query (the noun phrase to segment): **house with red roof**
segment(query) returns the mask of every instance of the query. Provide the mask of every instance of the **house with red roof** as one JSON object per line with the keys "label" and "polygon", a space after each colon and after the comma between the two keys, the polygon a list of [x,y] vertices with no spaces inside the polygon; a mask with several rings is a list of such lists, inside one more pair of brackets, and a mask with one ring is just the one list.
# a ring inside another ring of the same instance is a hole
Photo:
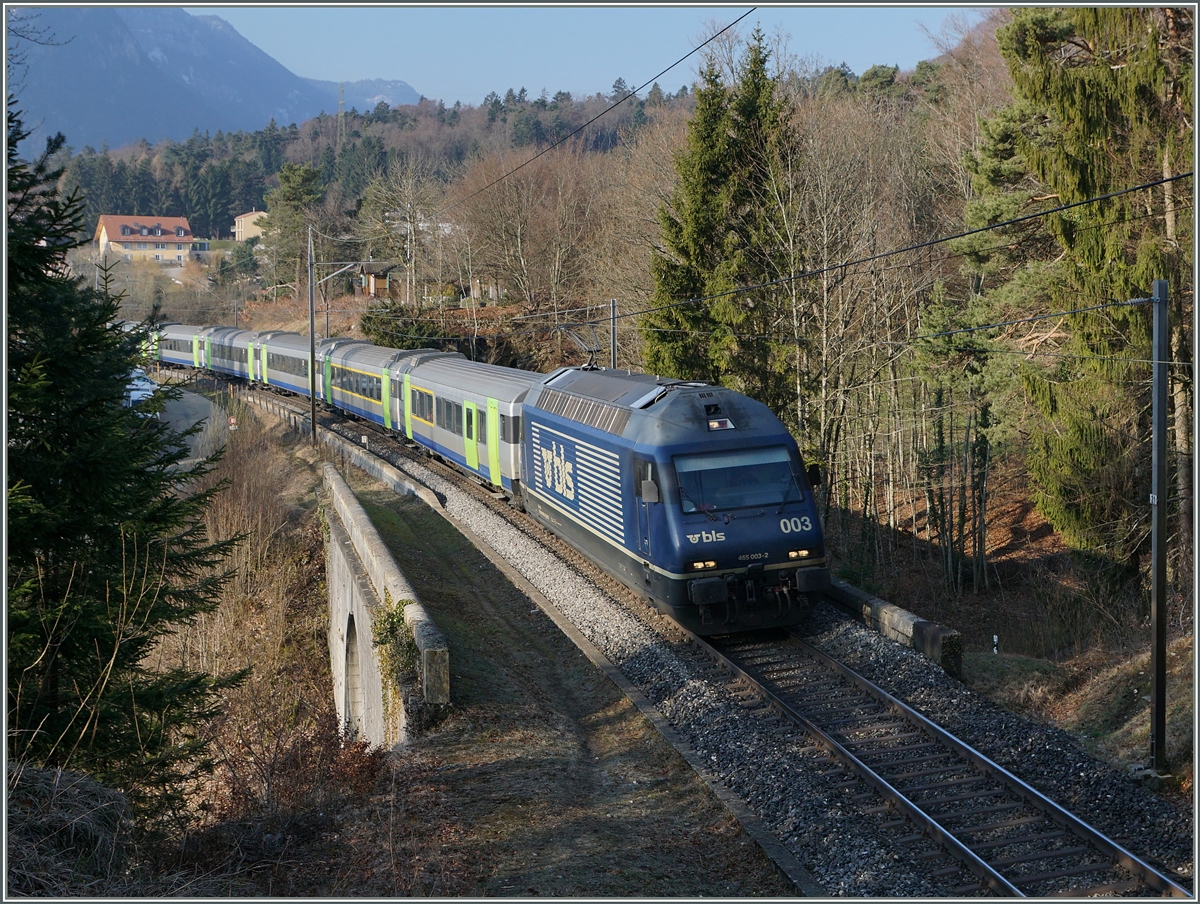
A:
{"label": "house with red roof", "polygon": [[194,251],[206,250],[208,243],[195,238],[186,217],[152,217],[100,215],[94,239],[101,255],[119,256],[126,261],[155,261],[165,263],[184,263]]}

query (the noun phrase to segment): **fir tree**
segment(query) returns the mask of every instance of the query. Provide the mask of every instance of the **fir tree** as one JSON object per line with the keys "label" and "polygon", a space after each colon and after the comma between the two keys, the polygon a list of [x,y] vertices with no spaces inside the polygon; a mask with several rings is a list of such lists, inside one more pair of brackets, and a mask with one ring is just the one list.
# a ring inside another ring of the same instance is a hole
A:
{"label": "fir tree", "polygon": [[60,174],[45,165],[63,139],[61,134],[48,143],[46,153],[30,165],[17,156],[18,145],[27,135],[10,97],[8,107],[7,377],[8,381],[7,739],[9,756],[41,765],[82,768],[127,790],[136,802],[177,792],[180,778],[203,762],[206,743],[198,727],[213,712],[218,692],[241,676],[216,677],[182,667],[155,669],[147,658],[162,639],[217,606],[217,594],[227,578],[218,569],[230,544],[207,543],[202,515],[213,491],[188,491],[216,459],[185,468],[186,437],[122,404],[129,371],[139,360],[145,329],[124,330],[116,319],[119,300],[68,275],[65,252],[75,246],[84,203],[77,195],[61,197],[56,187]]}
{"label": "fir tree", "polygon": [[696,95],[696,110],[688,129],[686,150],[675,160],[680,179],[671,208],[659,211],[663,250],[652,258],[656,310],[642,319],[647,366],[655,372],[690,379],[701,379],[729,384],[780,411],[788,404],[789,393],[781,351],[767,338],[776,320],[775,295],[771,290],[733,291],[777,278],[781,270],[765,185],[783,132],[774,81],[767,72],[769,56],[761,32],[756,31],[738,68],[736,85],[726,87],[714,62],[705,66]]}
{"label": "fir tree", "polygon": [[[1019,9],[997,36],[1016,86],[1018,101],[988,124],[984,152],[976,163],[976,187],[983,197],[969,211],[970,225],[1002,221],[1052,199],[1065,204],[1168,178],[1192,170],[1192,11],[1185,9],[1036,9]],[[1103,553],[1120,567],[1133,567],[1148,544],[1145,510],[1148,493],[1148,393],[1149,311],[1144,307],[1116,307],[1068,318],[1064,354],[1052,367],[1024,367],[1021,378],[1040,417],[1032,426],[1030,465],[1040,511],[1075,546]],[[1168,279],[1174,301],[1172,356],[1190,362],[1192,239],[1189,217],[1177,217],[1176,208],[1190,203],[1191,183],[1170,181],[1155,188],[1072,209],[1017,229],[1029,241],[1017,256],[976,251],[975,264],[1007,274],[1010,284],[990,295],[995,305],[1017,314],[1076,309],[1150,296],[1154,279]],[[1172,368],[1181,528],[1190,537],[1190,441],[1191,382],[1185,368]]]}
{"label": "fir tree", "polygon": [[300,295],[302,276],[307,254],[307,218],[309,209],[320,203],[324,196],[319,171],[310,166],[284,163],[279,172],[279,186],[266,194],[268,214],[262,221],[263,234],[268,237],[264,244],[269,245],[273,271],[270,277],[275,284],[290,276],[293,280],[291,287],[296,296]]}

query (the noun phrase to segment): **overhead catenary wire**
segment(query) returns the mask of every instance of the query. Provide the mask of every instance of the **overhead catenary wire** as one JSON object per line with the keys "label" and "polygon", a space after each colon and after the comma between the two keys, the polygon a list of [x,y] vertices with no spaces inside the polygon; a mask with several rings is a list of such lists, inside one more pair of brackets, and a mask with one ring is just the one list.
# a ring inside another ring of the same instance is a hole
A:
{"label": "overhead catenary wire", "polygon": [[852,261],[846,261],[760,283],[733,288],[725,291],[692,298],[618,315],[619,318],[634,317],[672,308],[709,301],[786,284],[797,280],[810,278],[854,266],[858,266],[901,254],[915,251],[1029,221],[1086,205],[1092,204],[1192,177],[1193,172],[1189,172],[1145,183],[1099,196],[1065,204],[1046,210],[1023,215],[1002,222],[965,231],[882,252]]}
{"label": "overhead catenary wire", "polygon": [[[616,315],[616,319],[627,319],[670,308],[692,304],[771,287],[841,269],[873,262],[904,253],[919,250],[977,234],[992,231],[1086,205],[1096,203],[1190,177],[1194,174],[1190,172],[1146,183],[1098,196],[1019,216],[1005,221],[883,252],[853,261],[841,263],[763,283],[741,287],[707,296],[695,297],[668,304]],[[883,341],[873,345],[906,348],[921,341],[1091,312],[1103,309],[1149,303],[1149,298],[1126,301],[1116,301],[1078,309],[1057,312],[972,327],[968,327],[911,337],[905,340]],[[802,337],[787,336],[782,334],[742,335],[722,331],[720,335],[741,338],[789,342],[813,341]],[[393,330],[380,330],[384,334],[402,336],[411,339],[425,339],[446,341],[479,339],[478,333],[459,336],[415,337]],[[714,335],[717,331],[674,330],[644,326],[646,330]],[[509,336],[532,335],[545,331],[534,329],[509,332]],[[1114,356],[1079,356],[1080,358],[1131,361],[1126,358]],[[604,322],[598,319],[584,322],[580,325],[594,325]],[[421,322],[414,317],[411,322]],[[984,354],[989,350],[977,350]],[[581,309],[566,309],[573,312]]]}

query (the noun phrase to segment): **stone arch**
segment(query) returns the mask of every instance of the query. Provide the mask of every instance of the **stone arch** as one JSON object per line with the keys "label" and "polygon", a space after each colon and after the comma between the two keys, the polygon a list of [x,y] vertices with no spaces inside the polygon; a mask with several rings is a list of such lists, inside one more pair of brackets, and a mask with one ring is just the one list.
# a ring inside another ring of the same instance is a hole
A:
{"label": "stone arch", "polygon": [[350,613],[346,632],[345,679],[344,685],[345,703],[343,710],[345,719],[344,732],[348,740],[359,740],[363,734],[363,718],[364,702],[362,682],[362,673],[359,656],[357,632],[354,615]]}

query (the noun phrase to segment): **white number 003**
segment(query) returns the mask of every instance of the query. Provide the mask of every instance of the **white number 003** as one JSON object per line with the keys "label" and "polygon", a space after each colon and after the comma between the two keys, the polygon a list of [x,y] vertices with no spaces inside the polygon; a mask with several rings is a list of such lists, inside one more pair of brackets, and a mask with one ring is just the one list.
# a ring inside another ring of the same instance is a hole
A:
{"label": "white number 003", "polygon": [[786,533],[808,531],[812,529],[812,523],[809,517],[795,517],[788,519],[782,519],[780,523],[781,532]]}

